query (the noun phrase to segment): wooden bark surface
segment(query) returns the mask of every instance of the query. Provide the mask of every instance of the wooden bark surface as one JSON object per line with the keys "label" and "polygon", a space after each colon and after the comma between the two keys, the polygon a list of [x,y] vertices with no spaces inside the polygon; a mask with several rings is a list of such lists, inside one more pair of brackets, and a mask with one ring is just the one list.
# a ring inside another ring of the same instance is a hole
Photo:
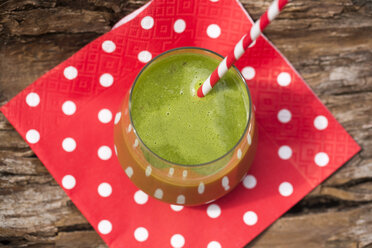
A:
{"label": "wooden bark surface", "polygon": [[[272,25],[264,32],[289,60],[338,120],[362,147],[362,151],[246,247],[293,247],[362,248],[372,247],[372,0],[296,0],[291,3]],[[146,0],[131,0],[125,1],[105,0],[0,0],[0,105],[4,104],[36,79],[95,38],[109,30],[116,21],[146,3]],[[106,246],[23,140],[5,118],[0,113],[0,247],[102,247]],[[267,0],[254,1],[242,0],[243,5],[256,20],[271,2]]]}

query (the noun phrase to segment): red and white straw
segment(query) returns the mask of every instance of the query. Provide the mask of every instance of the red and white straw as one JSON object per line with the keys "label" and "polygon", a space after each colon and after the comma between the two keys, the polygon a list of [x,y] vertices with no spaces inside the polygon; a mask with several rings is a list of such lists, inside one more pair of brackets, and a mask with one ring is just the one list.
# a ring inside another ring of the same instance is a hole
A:
{"label": "red and white straw", "polygon": [[203,97],[208,94],[211,90],[229,69],[244,53],[250,44],[258,38],[258,37],[269,23],[275,19],[275,18],[289,1],[290,0],[274,0],[265,13],[252,25],[250,29],[240,40],[235,46],[235,48],[230,52],[213,72],[199,88],[197,94],[199,97]]}

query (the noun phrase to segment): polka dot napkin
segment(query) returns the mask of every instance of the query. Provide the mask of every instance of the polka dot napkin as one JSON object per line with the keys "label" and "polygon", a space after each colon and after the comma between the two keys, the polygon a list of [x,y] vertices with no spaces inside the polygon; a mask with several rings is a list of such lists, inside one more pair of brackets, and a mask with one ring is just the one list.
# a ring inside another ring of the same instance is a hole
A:
{"label": "polka dot napkin", "polygon": [[111,247],[202,247],[211,248],[244,246],[355,154],[360,148],[318,99],[290,64],[268,40],[261,36],[236,64],[246,79],[253,97],[259,131],[258,151],[252,168],[239,186],[225,197],[208,205],[197,207],[183,207],[163,203],[137,189],[129,180],[119,165],[113,146],[113,125],[120,120],[119,104],[139,71],[151,58],[168,49],[184,46],[197,46],[211,49],[225,56],[251,25],[251,19],[236,0],[192,0],[176,1],[154,0],[145,6],[119,22],[115,29],[93,41],[71,57],[41,77],[0,109],[31,147],[50,172],[105,241]]}

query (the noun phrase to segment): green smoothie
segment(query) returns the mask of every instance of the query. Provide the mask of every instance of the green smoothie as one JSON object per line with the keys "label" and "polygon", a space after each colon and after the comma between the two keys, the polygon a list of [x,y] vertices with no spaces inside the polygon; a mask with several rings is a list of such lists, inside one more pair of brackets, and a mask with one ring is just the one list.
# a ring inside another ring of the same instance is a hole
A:
{"label": "green smoothie", "polygon": [[149,149],[162,158],[174,163],[188,165],[194,165],[212,161],[224,155],[235,146],[243,134],[248,121],[249,101],[246,87],[237,73],[231,69],[219,82],[206,97],[200,98],[196,96],[197,89],[218,65],[219,61],[206,55],[191,53],[174,54],[157,60],[146,67],[137,80],[131,96],[131,115],[133,123],[139,137]]}

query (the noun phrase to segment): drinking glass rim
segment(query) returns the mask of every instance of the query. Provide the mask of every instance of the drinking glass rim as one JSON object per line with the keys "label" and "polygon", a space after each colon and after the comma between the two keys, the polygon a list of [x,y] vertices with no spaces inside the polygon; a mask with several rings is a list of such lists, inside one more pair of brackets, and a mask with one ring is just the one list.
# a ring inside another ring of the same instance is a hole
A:
{"label": "drinking glass rim", "polygon": [[138,80],[141,75],[146,69],[146,68],[159,58],[169,53],[180,50],[200,50],[208,52],[213,54],[223,59],[223,56],[211,50],[205,48],[188,46],[186,47],[180,47],[168,50],[156,56],[149,61],[140,71],[137,75],[130,89],[129,104],[129,113],[130,123],[133,129],[134,133],[138,139],[145,148],[159,159],[169,164],[177,166],[190,167],[200,167],[215,163],[216,162],[223,159],[234,150],[235,150],[238,145],[244,137],[250,124],[252,115],[252,103],[250,91],[244,78],[240,71],[233,64],[232,67],[237,73],[243,82],[245,86],[248,96],[249,103],[249,107],[248,120],[243,133],[239,139],[234,146],[221,156],[211,161],[205,163],[197,164],[181,164],[173,162],[163,158],[150,149],[142,140],[137,131],[133,122],[132,117],[131,110],[132,96],[133,90]]}

